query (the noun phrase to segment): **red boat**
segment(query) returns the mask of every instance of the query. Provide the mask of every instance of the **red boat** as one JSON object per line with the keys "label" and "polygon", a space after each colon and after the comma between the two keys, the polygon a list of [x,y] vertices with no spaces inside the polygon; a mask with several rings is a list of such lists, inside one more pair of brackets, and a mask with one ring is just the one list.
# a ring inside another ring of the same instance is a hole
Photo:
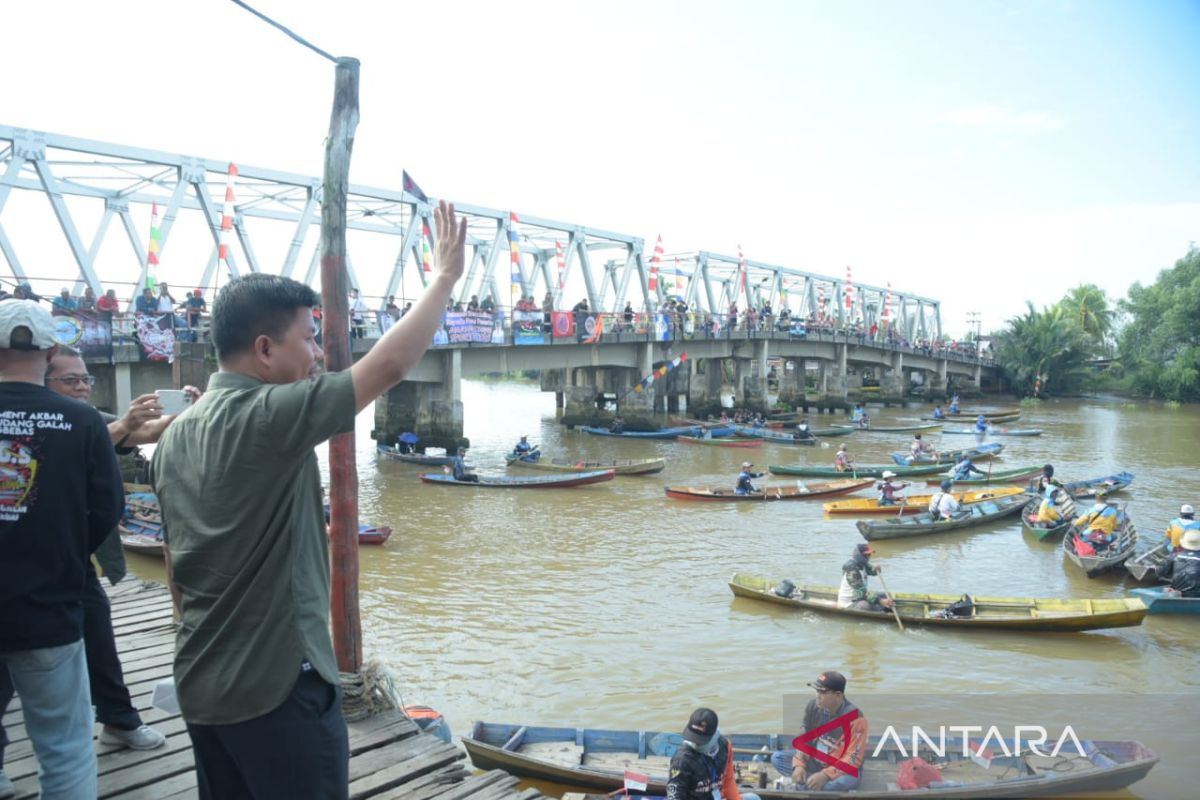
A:
{"label": "red boat", "polygon": [[708,438],[688,436],[678,436],[677,441],[690,444],[704,445],[726,447],[749,448],[760,447],[763,440],[759,439],[751,439],[720,437]]}

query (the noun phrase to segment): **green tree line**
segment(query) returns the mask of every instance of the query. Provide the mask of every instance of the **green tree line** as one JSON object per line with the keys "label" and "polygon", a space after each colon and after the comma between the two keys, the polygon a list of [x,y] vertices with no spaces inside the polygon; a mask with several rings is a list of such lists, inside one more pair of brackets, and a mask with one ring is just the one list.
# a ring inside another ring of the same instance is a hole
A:
{"label": "green tree line", "polygon": [[[1111,301],[1099,287],[1087,283],[1074,288],[1055,304],[1038,310],[1029,301],[1025,313],[1010,320],[1004,329],[994,334],[996,359],[1014,390],[1023,395],[1061,395],[1096,387],[1124,389],[1145,396],[1178,401],[1200,401],[1200,250],[1193,246],[1172,268],[1161,271],[1153,285],[1132,284],[1126,297]],[[1110,370],[1102,375],[1094,362],[1101,359],[1109,361]]]}

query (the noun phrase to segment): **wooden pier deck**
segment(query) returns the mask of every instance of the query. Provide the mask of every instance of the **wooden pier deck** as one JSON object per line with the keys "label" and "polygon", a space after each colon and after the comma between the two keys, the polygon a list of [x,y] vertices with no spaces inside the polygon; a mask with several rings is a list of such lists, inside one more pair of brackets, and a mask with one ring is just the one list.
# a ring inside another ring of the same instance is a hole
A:
{"label": "wooden pier deck", "polygon": [[[143,752],[97,744],[99,797],[126,800],[152,800],[197,797],[192,746],[182,718],[149,706],[154,685],[171,674],[174,634],[170,598],[165,586],[128,578],[109,590],[116,639],[128,689],[145,722],[168,736],[165,747]],[[351,798],[405,798],[411,800],[531,800],[542,795],[535,789],[517,789],[518,780],[500,770],[473,775],[463,751],[417,729],[415,725],[398,712],[391,712],[348,725],[351,754],[349,794]],[[18,697],[2,719],[10,740],[4,756],[4,770],[17,787],[17,798],[37,797],[37,764],[24,728]]]}

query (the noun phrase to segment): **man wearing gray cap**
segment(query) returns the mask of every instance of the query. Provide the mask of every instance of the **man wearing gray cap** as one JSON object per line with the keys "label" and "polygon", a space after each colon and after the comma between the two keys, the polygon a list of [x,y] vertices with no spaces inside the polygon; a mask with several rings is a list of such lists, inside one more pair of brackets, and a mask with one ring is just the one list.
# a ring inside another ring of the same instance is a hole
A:
{"label": "man wearing gray cap", "polygon": [[118,522],[125,502],[119,470],[105,424],[94,409],[45,388],[46,365],[57,349],[51,315],[31,300],[10,300],[0,303],[0,660],[22,700],[23,718],[39,764],[42,797],[89,800],[97,796],[96,762],[92,742],[91,702],[82,636],[84,589],[87,559]]}

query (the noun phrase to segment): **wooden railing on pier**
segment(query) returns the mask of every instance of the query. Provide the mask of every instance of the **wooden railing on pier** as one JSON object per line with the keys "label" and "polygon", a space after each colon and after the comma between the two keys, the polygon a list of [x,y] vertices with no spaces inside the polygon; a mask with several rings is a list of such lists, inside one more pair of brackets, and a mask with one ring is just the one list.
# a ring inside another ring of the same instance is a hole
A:
{"label": "wooden railing on pier", "polygon": [[[138,800],[197,797],[192,746],[182,718],[149,706],[154,685],[171,674],[175,635],[169,594],[163,585],[128,578],[109,590],[116,639],[128,688],[144,721],[167,736],[167,746],[147,752],[98,745],[99,797]],[[518,790],[516,779],[501,771],[473,774],[461,750],[421,731],[398,712],[391,712],[350,724],[350,798],[403,798],[413,800],[527,800],[541,796],[536,789]],[[17,798],[35,798],[37,793],[37,763],[25,731],[18,697],[2,719],[10,740],[4,756],[4,770],[17,787]]]}

